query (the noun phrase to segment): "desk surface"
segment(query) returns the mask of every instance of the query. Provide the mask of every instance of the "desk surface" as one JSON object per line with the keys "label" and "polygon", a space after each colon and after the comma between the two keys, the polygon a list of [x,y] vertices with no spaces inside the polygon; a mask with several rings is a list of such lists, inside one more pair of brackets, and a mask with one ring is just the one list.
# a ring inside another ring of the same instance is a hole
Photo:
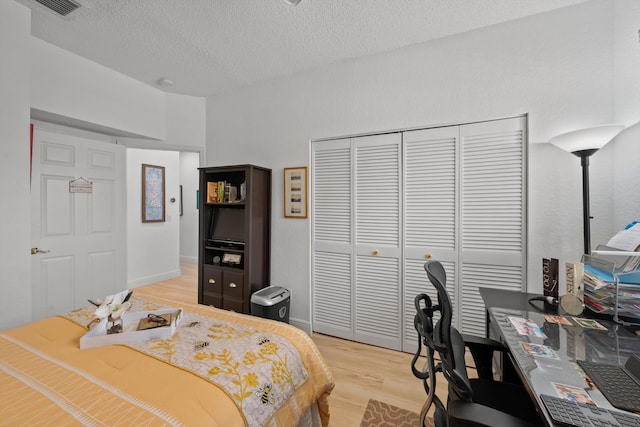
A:
{"label": "desk surface", "polygon": [[[640,338],[628,329],[606,320],[581,318],[587,322],[582,324],[581,320],[562,313],[554,319],[557,312],[547,315],[528,303],[528,296],[533,294],[503,291],[482,293],[489,312],[490,322],[499,330],[502,341],[510,348],[512,361],[541,413],[545,414],[547,425],[553,425],[539,397],[540,393],[565,397],[572,387],[580,390],[598,406],[609,409],[614,409],[599,390],[590,386],[575,361],[585,360],[603,363],[623,365],[631,354],[640,354]],[[586,327],[592,321],[602,326],[603,330]],[[527,327],[517,327],[524,321],[533,322]],[[491,297],[501,297],[502,302],[492,301]],[[521,334],[518,329],[528,331],[528,335]]]}

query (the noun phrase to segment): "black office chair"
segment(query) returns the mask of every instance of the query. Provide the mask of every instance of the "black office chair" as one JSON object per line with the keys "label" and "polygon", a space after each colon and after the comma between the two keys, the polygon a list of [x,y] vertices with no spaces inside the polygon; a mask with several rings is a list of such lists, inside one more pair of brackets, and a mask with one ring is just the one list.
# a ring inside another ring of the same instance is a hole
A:
{"label": "black office chair", "polygon": [[[496,341],[479,337],[460,334],[451,324],[452,316],[452,306],[446,288],[446,273],[441,263],[437,261],[429,261],[423,266],[430,281],[437,290],[438,304],[434,306],[428,294],[420,294],[415,297],[415,305],[417,313],[414,319],[414,325],[419,335],[419,345],[412,362],[412,373],[422,380],[427,396],[420,415],[422,424],[431,405],[435,403],[434,423],[436,427],[477,426],[534,426],[542,423],[527,392],[521,385],[494,381],[492,370],[492,355],[495,350],[506,351],[506,347]],[[440,399],[435,395],[436,373],[441,371],[448,383],[448,395],[446,408]],[[472,379],[468,377],[465,362],[465,350],[467,346],[470,351],[477,368],[478,378]],[[422,352],[422,344],[425,348],[426,362],[422,370],[415,367]],[[433,317],[436,312],[440,312],[440,318],[434,326]],[[437,351],[440,361],[436,366],[434,356]]]}

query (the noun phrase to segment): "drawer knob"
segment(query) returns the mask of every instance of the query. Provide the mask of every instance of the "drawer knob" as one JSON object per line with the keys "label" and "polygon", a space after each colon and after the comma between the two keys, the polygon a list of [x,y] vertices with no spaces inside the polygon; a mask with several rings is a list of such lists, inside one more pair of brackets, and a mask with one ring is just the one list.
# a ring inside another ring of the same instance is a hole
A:
{"label": "drawer knob", "polygon": [[375,256],[379,255],[379,250],[375,250],[371,253]]}
{"label": "drawer knob", "polygon": [[209,283],[211,284],[215,284],[215,280],[213,279],[209,279]]}
{"label": "drawer knob", "polygon": [[229,287],[232,288],[236,288],[237,286],[234,282],[230,282],[232,283],[229,283]]}

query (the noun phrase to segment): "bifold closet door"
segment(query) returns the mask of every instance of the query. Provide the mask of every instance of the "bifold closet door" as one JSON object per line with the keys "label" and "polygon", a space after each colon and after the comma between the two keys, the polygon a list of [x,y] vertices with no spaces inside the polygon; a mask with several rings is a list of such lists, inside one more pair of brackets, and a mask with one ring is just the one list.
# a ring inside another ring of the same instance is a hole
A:
{"label": "bifold closet door", "polygon": [[312,276],[313,298],[312,323],[313,331],[347,339],[353,339],[353,328],[352,309],[354,302],[352,281],[353,273],[353,263],[352,152],[350,138],[312,144],[312,151],[312,242],[313,247],[312,258]]}
{"label": "bifold closet door", "polygon": [[401,158],[401,133],[353,138],[353,144],[355,163],[354,167],[355,205],[354,219],[355,229],[355,272],[354,339],[359,342],[400,350],[401,346],[401,276],[401,221],[402,215]]}
{"label": "bifold closet door", "polygon": [[523,290],[526,282],[526,175],[527,156],[526,116],[460,126],[461,155],[460,214],[460,262],[458,267],[459,289],[458,302],[463,305],[459,314],[460,329],[466,333],[485,335],[485,308],[478,291],[478,287],[485,287],[519,291]]}
{"label": "bifold closet door", "polygon": [[425,292],[437,301],[435,293],[422,267],[428,256],[443,263],[447,274],[447,287],[454,309],[453,324],[464,333],[485,335],[485,308],[478,291],[479,287],[515,290],[524,290],[526,270],[526,117],[514,118],[457,126],[411,131],[403,133],[405,195],[403,333],[403,350],[413,352],[417,346],[417,336],[413,324],[415,312],[413,300],[417,294]]}
{"label": "bifold closet door", "polygon": [[314,331],[394,349],[413,351],[417,345],[417,336],[413,325],[415,295],[425,292],[436,298],[422,266],[430,258],[443,262],[447,275],[447,286],[454,308],[454,325],[464,333],[485,334],[485,311],[478,287],[523,290],[526,276],[526,116],[492,121],[314,143],[312,147],[312,174],[313,196],[312,246],[313,326]]}
{"label": "bifold closet door", "polygon": [[425,293],[429,295],[433,303],[437,305],[437,293],[427,277],[424,267],[425,262],[432,259],[442,262],[447,275],[447,287],[455,312],[456,304],[456,269],[458,258],[457,248],[458,220],[457,176],[459,132],[459,126],[445,127],[403,132],[404,168],[404,255],[403,324],[403,351],[414,352],[418,346],[414,322],[416,312],[414,302],[416,295]]}
{"label": "bifold closet door", "polygon": [[313,329],[318,332],[371,344],[397,349],[401,348],[401,197],[401,138],[399,133],[338,140],[313,144],[313,180],[313,261]]}

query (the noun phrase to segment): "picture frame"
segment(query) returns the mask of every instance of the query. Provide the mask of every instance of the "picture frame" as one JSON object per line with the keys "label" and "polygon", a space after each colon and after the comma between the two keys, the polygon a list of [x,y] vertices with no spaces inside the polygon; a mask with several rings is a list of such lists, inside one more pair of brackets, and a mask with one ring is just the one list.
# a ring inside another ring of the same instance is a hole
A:
{"label": "picture frame", "polygon": [[142,164],[142,223],[165,222],[165,167],[146,164]]}
{"label": "picture frame", "polygon": [[284,168],[284,216],[287,218],[307,218],[308,214],[308,199],[307,195],[308,189],[308,176],[307,167],[294,167],[292,168]]}

